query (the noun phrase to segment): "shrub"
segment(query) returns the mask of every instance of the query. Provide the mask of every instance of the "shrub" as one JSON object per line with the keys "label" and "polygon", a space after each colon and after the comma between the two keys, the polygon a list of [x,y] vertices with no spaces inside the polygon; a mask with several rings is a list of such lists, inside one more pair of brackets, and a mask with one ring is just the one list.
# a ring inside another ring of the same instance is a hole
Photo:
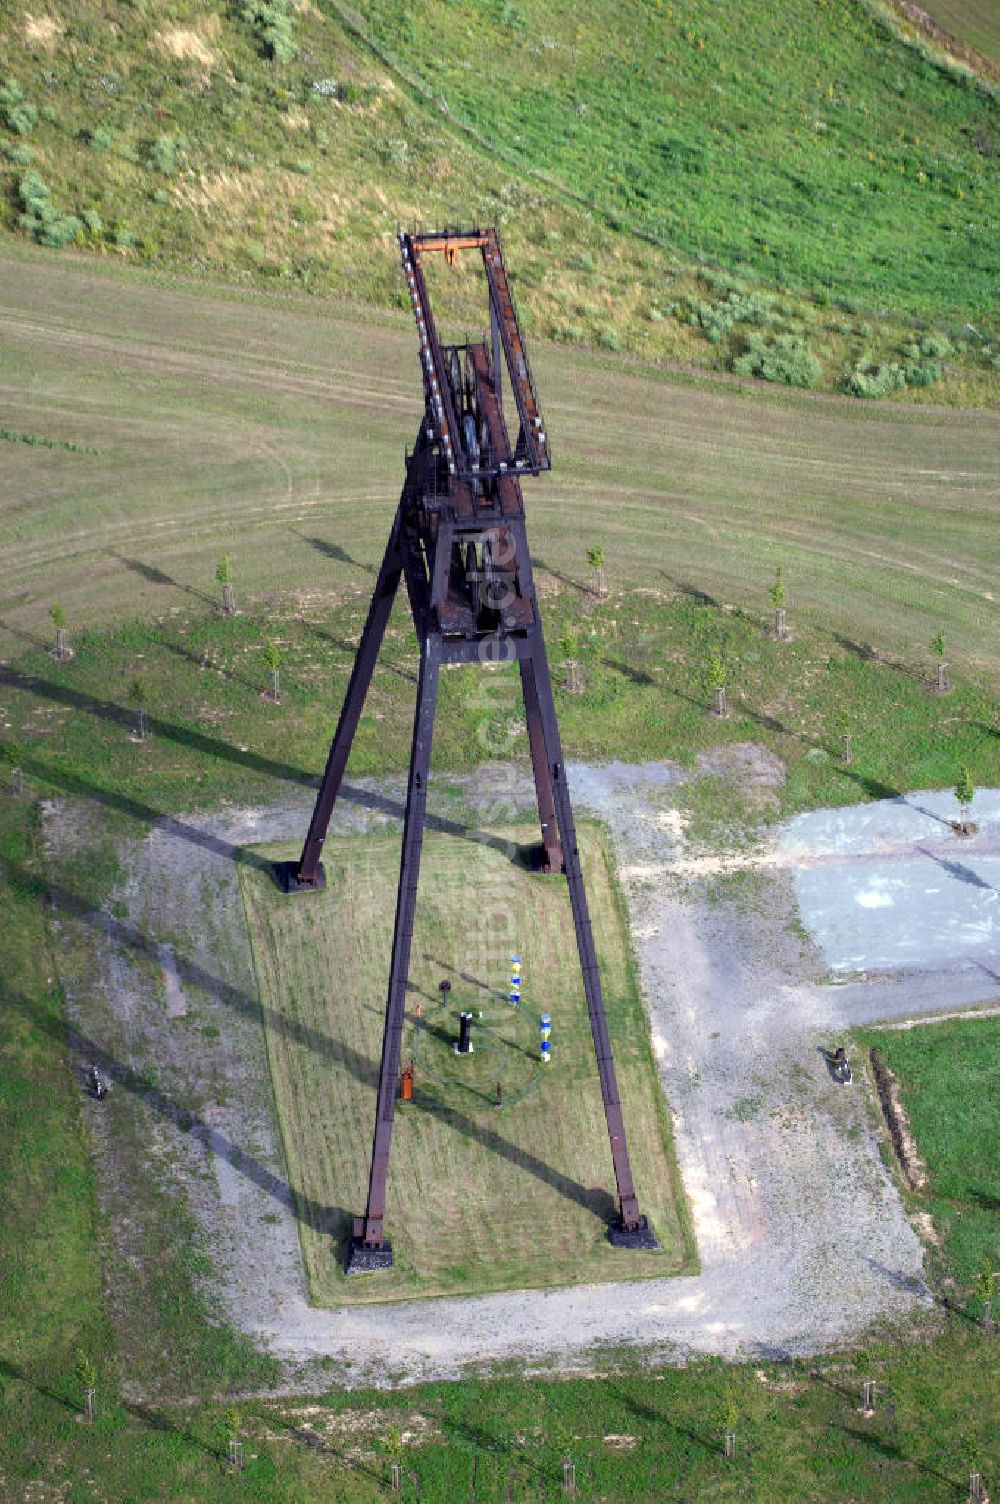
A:
{"label": "shrub", "polygon": [[25,99],[19,84],[14,79],[7,79],[0,87],[0,104],[6,124],[16,135],[27,135],[34,129],[38,119],[37,109]]}
{"label": "shrub", "polygon": [[252,27],[261,55],[281,63],[287,63],[295,56],[297,49],[293,36],[289,0],[238,0],[238,11],[240,18]]}
{"label": "shrub", "polygon": [[109,126],[101,125],[85,132],[85,139],[92,148],[99,151],[106,150],[114,143],[114,132]]}
{"label": "shrub", "polygon": [[35,155],[25,143],[6,141],[3,145],[3,154],[13,165],[22,167],[30,165]]}
{"label": "shrub", "polygon": [[904,375],[906,384],[913,387],[928,387],[940,381],[942,376],[942,367],[938,361],[929,360],[922,362],[909,362],[904,369]]}
{"label": "shrub", "polygon": [[53,248],[63,247],[83,232],[82,221],[74,215],[61,213],[53,203],[50,189],[37,172],[29,170],[19,181],[19,194],[25,211],[19,218],[19,225],[40,244]]}
{"label": "shrub", "polygon": [[946,359],[955,353],[950,339],[944,334],[927,334],[919,342],[920,354],[933,359]]}
{"label": "shrub", "polygon": [[822,366],[805,339],[795,334],[781,334],[769,340],[762,335],[752,335],[744,352],[733,360],[733,370],[740,374],[757,376],[771,382],[806,388],[816,387],[822,373]]}
{"label": "shrub", "polygon": [[772,295],[760,293],[747,294],[738,290],[731,290],[725,298],[713,303],[706,300],[696,300],[691,307],[691,322],[701,327],[710,342],[717,343],[739,323],[747,323],[761,325],[772,325],[779,319],[774,306],[775,300]]}
{"label": "shrub", "polygon": [[161,135],[154,142],[150,148],[148,156],[148,164],[154,170],[166,176],[172,176],[178,169],[180,156],[183,151],[183,140],[169,135]]}
{"label": "shrub", "polygon": [[81,218],[86,229],[91,236],[98,237],[102,232],[103,227],[101,219],[98,213],[92,209],[82,211]]}
{"label": "shrub", "polygon": [[856,365],[846,380],[845,387],[850,394],[867,398],[880,398],[905,386],[906,377],[903,368],[895,363],[877,365],[871,361],[863,360]]}

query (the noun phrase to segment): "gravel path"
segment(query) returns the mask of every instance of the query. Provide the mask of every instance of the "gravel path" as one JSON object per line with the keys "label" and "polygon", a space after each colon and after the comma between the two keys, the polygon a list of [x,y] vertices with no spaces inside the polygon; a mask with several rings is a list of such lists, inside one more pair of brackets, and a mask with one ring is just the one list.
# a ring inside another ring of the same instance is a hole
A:
{"label": "gravel path", "polygon": [[[184,1048],[177,1033],[196,1021],[201,1032],[195,1073],[202,1086],[225,1079],[225,1106],[210,1105],[179,1128],[169,1103],[144,1100],[142,1110],[158,1115],[164,1164],[183,1161],[190,1204],[210,1236],[229,1318],[280,1355],[303,1380],[318,1359],[327,1383],[403,1382],[513,1364],[520,1371],[587,1371],[624,1345],[669,1362],[702,1353],[731,1357],[810,1353],[858,1335],[880,1320],[906,1318],[933,1305],[922,1279],[922,1248],[881,1159],[862,1075],[852,1088],[835,1086],[822,1053],[854,1022],[944,1010],[994,997],[1000,989],[1000,941],[977,962],[829,986],[827,966],[797,922],[795,855],[780,851],[781,834],[758,852],[753,884],[721,901],[698,878],[676,877],[689,853],[672,799],[676,769],[614,765],[569,769],[577,806],[598,813],[611,829],[630,912],[656,1054],[674,1119],[680,1169],[692,1212],[702,1272],[691,1277],[328,1311],[307,1305],[294,1210],[281,1163],[247,943],[239,924],[234,849],[242,843],[300,836],[309,805],[298,802],[267,810],[234,810],[165,822],[123,854],[130,919],[77,914],[113,963],[116,1049],[129,1055],[128,1020],[143,1015],[143,1051],[166,1051],[175,1081],[184,1078]],[[457,801],[505,819],[530,802],[530,783],[505,777],[502,817],[488,773],[437,782],[437,818],[453,819]],[[401,786],[351,789],[338,811],[335,833],[398,820]],[[67,988],[72,1020],[99,1041],[108,990],[99,1006],[82,984]],[[762,754],[749,764],[756,783],[780,776]],[[148,977],[149,947],[166,962],[158,993]],[[54,842],[71,824],[64,805],[50,824]],[[128,966],[128,946],[140,949],[147,964]],[[228,932],[225,963],[218,952],[222,927]]]}

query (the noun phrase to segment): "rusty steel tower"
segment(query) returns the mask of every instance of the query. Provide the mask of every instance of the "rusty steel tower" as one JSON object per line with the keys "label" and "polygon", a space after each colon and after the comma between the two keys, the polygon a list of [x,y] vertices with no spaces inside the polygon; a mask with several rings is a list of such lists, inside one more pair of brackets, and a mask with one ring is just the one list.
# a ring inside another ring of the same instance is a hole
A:
{"label": "rusty steel tower", "polygon": [[[567,879],[617,1186],[617,1214],[608,1234],[615,1246],[649,1249],[659,1246],[635,1194],[527,538],[521,479],[551,468],[549,446],[495,228],[398,235],[401,256],[420,341],[425,405],[351,677],[300,859],[277,867],[278,880],[288,893],[316,890],[325,882],[320,856],[381,643],[401,580],[405,582],[421,652],[367,1204],[364,1216],[356,1218],[346,1269],[353,1274],[392,1266],[392,1250],[383,1225],[403,1026],[440,666],[518,660],[542,837],[542,867]],[[480,251],[489,294],[491,333],[479,343],[443,344],[436,331],[423,268],[424,259],[439,254],[451,265],[460,252]]]}

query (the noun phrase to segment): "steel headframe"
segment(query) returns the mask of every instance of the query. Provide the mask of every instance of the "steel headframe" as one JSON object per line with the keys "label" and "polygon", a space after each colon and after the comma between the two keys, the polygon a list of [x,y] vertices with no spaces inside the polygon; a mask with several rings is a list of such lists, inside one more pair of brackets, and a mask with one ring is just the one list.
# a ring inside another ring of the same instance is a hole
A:
{"label": "steel headframe", "polygon": [[[636,1199],[527,537],[520,479],[550,469],[551,453],[495,228],[413,233],[399,232],[400,254],[419,336],[425,406],[341,712],[300,859],[277,866],[277,878],[288,893],[315,890],[325,883],[321,853],[381,643],[401,580],[406,587],[421,651],[366,1212],[356,1219],[346,1267],[351,1274],[392,1266],[392,1249],[383,1225],[426,803],[439,672],[443,664],[518,661],[541,830],[540,867],[566,876],[617,1187],[617,1214],[608,1235],[616,1246],[655,1249],[659,1244]],[[480,250],[489,294],[490,336],[478,343],[443,344],[435,325],[422,264],[428,256],[440,254],[448,265],[466,250]],[[504,386],[512,393],[517,433],[512,443],[504,405]]]}

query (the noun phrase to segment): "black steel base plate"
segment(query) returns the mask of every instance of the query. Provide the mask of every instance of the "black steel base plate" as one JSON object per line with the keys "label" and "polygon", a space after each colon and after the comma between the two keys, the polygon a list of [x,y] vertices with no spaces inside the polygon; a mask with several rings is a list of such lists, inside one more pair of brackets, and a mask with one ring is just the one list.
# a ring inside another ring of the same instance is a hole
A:
{"label": "black steel base plate", "polygon": [[638,1226],[632,1229],[628,1228],[620,1221],[613,1223],[609,1229],[608,1236],[613,1247],[637,1250],[656,1251],[661,1247],[647,1218],[643,1215]]}
{"label": "black steel base plate", "polygon": [[274,877],[279,888],[286,894],[305,893],[322,891],[326,885],[325,869],[322,863],[318,864],[315,883],[303,883],[298,880],[299,861],[280,861],[273,864]]}
{"label": "black steel base plate", "polygon": [[376,1246],[365,1244],[364,1239],[355,1237],[351,1239],[345,1266],[345,1274],[350,1275],[372,1273],[393,1267],[392,1243],[387,1240]]}
{"label": "black steel base plate", "polygon": [[545,875],[562,874],[565,869],[562,861],[557,866],[551,863],[548,850],[543,843],[539,842],[522,848],[524,864],[529,870]]}

